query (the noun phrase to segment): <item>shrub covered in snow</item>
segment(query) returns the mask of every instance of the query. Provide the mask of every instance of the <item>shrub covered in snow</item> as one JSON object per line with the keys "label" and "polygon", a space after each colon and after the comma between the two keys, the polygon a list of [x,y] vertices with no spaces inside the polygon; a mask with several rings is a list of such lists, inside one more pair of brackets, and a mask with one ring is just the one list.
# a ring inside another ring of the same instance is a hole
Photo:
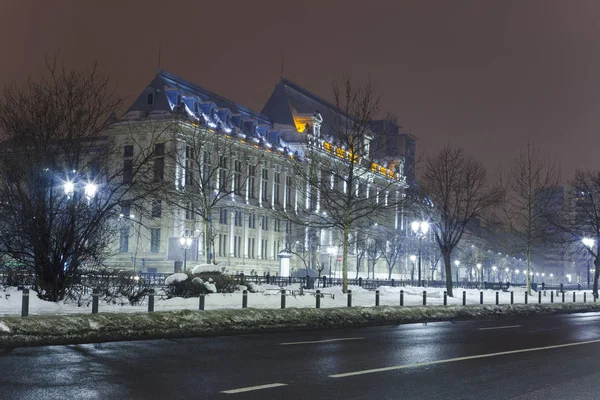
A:
{"label": "shrub covered in snow", "polygon": [[165,293],[168,298],[179,297],[187,298],[199,296],[200,294],[217,293],[232,293],[238,289],[238,282],[235,277],[218,272],[205,272],[193,273],[193,271],[186,273],[180,273],[169,276],[165,281],[166,286]]}
{"label": "shrub covered in snow", "polygon": [[91,294],[94,289],[98,291],[100,300],[110,304],[126,304],[137,305],[141,303],[152,290],[144,284],[142,279],[133,271],[120,271],[116,272],[109,270],[100,270],[87,273],[82,284],[74,284],[69,287],[65,294],[65,303],[75,303],[79,306],[89,306],[91,302],[92,298]]}

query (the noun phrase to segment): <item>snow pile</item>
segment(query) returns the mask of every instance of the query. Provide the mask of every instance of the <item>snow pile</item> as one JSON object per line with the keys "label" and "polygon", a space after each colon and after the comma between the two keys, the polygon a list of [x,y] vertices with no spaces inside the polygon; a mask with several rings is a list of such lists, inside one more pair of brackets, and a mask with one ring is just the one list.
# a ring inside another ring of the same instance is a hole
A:
{"label": "snow pile", "polygon": [[1,318],[0,323],[4,328],[0,330],[0,348],[39,345],[105,342],[105,341],[168,338],[194,337],[304,329],[322,329],[401,324],[408,323],[494,318],[504,315],[527,315],[583,312],[599,312],[600,304],[589,303],[565,304],[541,305],[488,306],[388,307],[343,307],[324,309],[307,308],[273,309],[261,309],[198,311],[185,310],[181,311],[130,314],[124,313],[110,313],[90,315],[13,317]]}
{"label": "snow pile", "polygon": [[223,268],[213,264],[201,264],[195,266],[191,269],[192,274],[198,274],[204,272],[217,272],[221,273]]}
{"label": "snow pile", "polygon": [[203,283],[204,287],[210,292],[213,293],[217,293],[217,289],[215,284],[212,281],[212,279],[209,279],[209,281]]}
{"label": "snow pile", "polygon": [[187,280],[188,279],[188,275],[184,273],[176,273],[174,274],[169,276],[164,280],[165,285],[170,285],[178,282],[182,282]]}

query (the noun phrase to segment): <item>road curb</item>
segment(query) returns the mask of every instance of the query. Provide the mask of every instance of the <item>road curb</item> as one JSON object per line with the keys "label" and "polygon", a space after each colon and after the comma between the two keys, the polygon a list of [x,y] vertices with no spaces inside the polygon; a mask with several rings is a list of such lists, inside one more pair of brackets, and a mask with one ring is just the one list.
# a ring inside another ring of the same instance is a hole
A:
{"label": "road curb", "polygon": [[513,305],[397,307],[392,306],[312,309],[295,308],[281,309],[257,309],[198,311],[186,310],[149,313],[113,313],[55,316],[3,317],[0,322],[9,329],[0,331],[0,350],[28,346],[60,345],[135,340],[186,338],[316,329],[329,329],[403,324],[426,322],[487,319],[508,316],[528,316],[571,313],[600,312],[600,303],[560,303],[554,304]]}

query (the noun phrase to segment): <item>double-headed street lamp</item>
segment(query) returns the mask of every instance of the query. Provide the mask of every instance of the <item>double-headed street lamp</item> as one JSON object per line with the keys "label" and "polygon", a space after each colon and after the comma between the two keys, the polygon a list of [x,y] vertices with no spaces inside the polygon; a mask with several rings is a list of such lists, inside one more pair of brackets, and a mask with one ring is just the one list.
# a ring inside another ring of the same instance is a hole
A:
{"label": "double-headed street lamp", "polygon": [[419,240],[418,251],[418,286],[422,286],[421,277],[421,266],[422,262],[421,251],[421,243],[423,238],[425,237],[429,230],[429,223],[425,221],[413,221],[411,224],[411,228],[413,232]]}
{"label": "double-headed street lamp", "polygon": [[183,270],[185,273],[186,269],[187,255],[187,250],[191,247],[193,240],[191,237],[181,237],[179,240],[180,247],[184,249],[184,257]]}

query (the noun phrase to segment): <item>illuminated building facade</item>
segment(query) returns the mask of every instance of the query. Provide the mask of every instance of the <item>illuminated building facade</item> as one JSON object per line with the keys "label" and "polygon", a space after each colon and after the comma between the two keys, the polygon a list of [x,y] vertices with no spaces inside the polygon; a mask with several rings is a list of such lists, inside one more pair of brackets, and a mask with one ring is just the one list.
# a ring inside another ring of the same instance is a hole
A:
{"label": "illuminated building facade", "polygon": [[[227,181],[227,194],[210,211],[209,223],[188,205],[150,200],[143,207],[147,209],[145,221],[135,221],[130,230],[123,230],[118,245],[118,253],[113,259],[114,264],[122,268],[133,268],[147,272],[168,272],[187,255],[187,266],[205,263],[209,260],[231,272],[250,274],[278,273],[278,252],[308,241],[295,239],[307,236],[306,228],[300,228],[280,216],[308,204],[303,194],[294,183],[288,161],[301,159],[308,146],[318,146],[333,157],[344,158],[349,156],[329,135],[329,125],[336,107],[283,78],[260,113],[256,112],[165,71],[160,70],[119,121],[108,128],[111,135],[125,138],[124,132],[136,131],[140,141],[124,143],[124,167],[134,152],[143,151],[144,139],[160,125],[164,136],[164,148],[154,149],[157,160],[165,155],[166,160],[158,165],[162,168],[161,177],[172,184],[174,194],[188,189],[189,165],[187,158],[192,153],[185,143],[185,137],[199,131],[215,139],[223,139],[229,143],[228,155],[210,158],[210,149],[215,149],[209,140],[204,151],[197,151],[200,162],[231,173],[232,179]],[[404,158],[398,157],[392,162],[390,158],[382,164],[370,163],[371,173],[379,179],[393,179],[399,190],[405,189]],[[314,263],[305,263],[292,259],[292,273],[306,274],[305,268],[314,269]],[[181,237],[192,238],[189,249],[183,249],[179,243]],[[123,214],[136,218],[130,210],[124,209]],[[221,189],[218,174],[215,192]],[[321,241],[327,235],[319,235]]]}

